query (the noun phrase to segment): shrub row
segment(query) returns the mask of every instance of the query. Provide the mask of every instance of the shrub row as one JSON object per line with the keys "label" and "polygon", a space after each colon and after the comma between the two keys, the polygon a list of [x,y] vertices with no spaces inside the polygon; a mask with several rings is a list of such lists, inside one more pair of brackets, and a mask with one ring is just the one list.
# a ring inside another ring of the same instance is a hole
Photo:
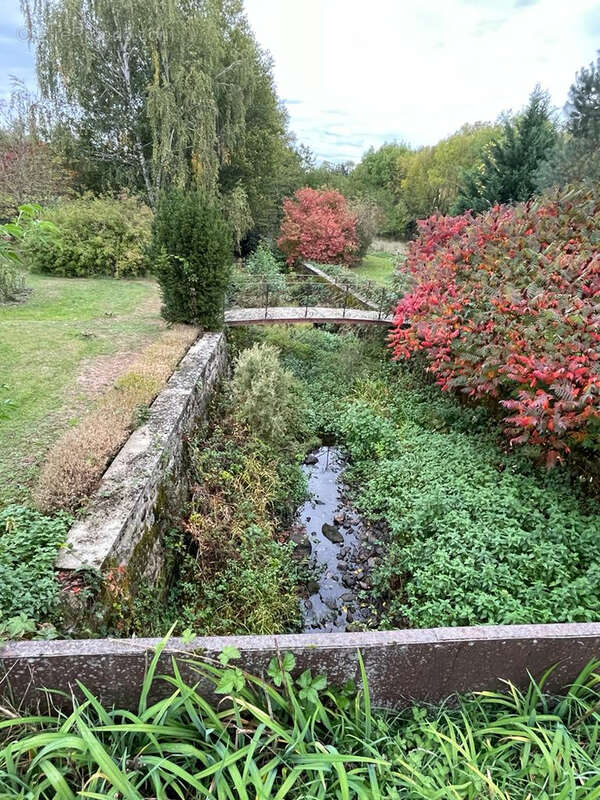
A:
{"label": "shrub row", "polygon": [[397,307],[392,342],[395,357],[403,360],[423,351],[431,372],[442,389],[458,391],[476,400],[492,400],[508,411],[505,431],[512,445],[530,445],[544,452],[550,465],[576,447],[598,449],[600,422],[600,316],[597,309],[600,292],[600,202],[595,190],[569,189],[514,207],[496,207],[478,217],[432,218],[420,224],[420,234],[409,250],[409,258],[399,269],[412,279],[412,289],[401,299]]}
{"label": "shrub row", "polygon": [[117,198],[88,195],[47,208],[42,213],[41,218],[55,226],[56,230],[53,236],[31,232],[25,240],[24,254],[33,271],[67,277],[89,277],[94,276],[133,277],[145,274],[147,267],[145,251],[149,240],[151,217],[150,209],[134,197],[124,194]]}
{"label": "shrub row", "polygon": [[[87,195],[41,210],[41,219],[30,222],[21,246],[22,255],[33,271],[69,277],[107,276],[116,278],[135,277],[151,272],[157,274],[163,297],[163,315],[169,322],[197,324],[210,329],[221,325],[224,293],[227,287],[233,254],[231,233],[217,204],[201,192],[172,190],[163,196],[155,215],[139,200],[126,194],[116,197]],[[0,301],[12,288],[14,270],[9,270],[3,259],[3,235],[0,231]]]}

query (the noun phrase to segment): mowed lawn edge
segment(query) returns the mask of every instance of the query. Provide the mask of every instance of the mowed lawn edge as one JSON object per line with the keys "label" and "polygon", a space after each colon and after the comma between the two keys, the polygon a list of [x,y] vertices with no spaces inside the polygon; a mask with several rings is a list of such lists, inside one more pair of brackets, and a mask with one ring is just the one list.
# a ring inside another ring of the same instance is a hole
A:
{"label": "mowed lawn edge", "polygon": [[351,270],[364,279],[372,281],[382,286],[387,286],[391,285],[396,267],[396,258],[393,254],[387,253],[380,252],[376,253],[368,253],[357,267],[353,267]]}
{"label": "mowed lawn edge", "polygon": [[[71,279],[29,275],[26,282],[32,291],[24,303],[0,305],[0,507],[8,502],[27,502],[48,448],[67,430],[76,424],[98,401],[99,394],[108,387],[80,380],[89,372],[94,373],[94,365],[121,354],[132,358],[160,336],[167,326],[159,316],[160,302],[158,285],[151,279],[121,280],[102,278],[83,278]],[[109,384],[111,366],[107,364]]]}

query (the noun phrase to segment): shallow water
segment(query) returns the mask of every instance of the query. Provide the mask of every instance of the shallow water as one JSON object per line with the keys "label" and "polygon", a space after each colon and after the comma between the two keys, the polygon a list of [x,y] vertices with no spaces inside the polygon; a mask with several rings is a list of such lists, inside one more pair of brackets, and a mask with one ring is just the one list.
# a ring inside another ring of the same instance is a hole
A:
{"label": "shallow water", "polygon": [[[310,455],[307,461],[316,456],[317,463],[304,465],[303,469],[308,478],[309,498],[297,511],[297,525],[305,530],[311,545],[310,564],[317,571],[318,589],[302,602],[305,619],[305,630],[345,631],[348,621],[348,606],[353,604],[354,594],[342,582],[352,554],[358,549],[360,538],[360,521],[352,509],[345,503],[344,486],[341,477],[345,464],[340,448],[324,446]],[[323,525],[329,526],[330,536],[341,541],[333,543],[323,532]]]}

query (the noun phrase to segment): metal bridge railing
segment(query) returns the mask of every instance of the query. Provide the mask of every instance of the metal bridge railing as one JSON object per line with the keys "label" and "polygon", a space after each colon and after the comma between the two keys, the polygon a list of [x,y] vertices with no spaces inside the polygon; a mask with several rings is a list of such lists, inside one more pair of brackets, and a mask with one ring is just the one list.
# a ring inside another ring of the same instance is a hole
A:
{"label": "metal bridge railing", "polygon": [[370,282],[357,286],[349,282],[307,279],[301,276],[280,275],[273,278],[260,279],[235,276],[225,296],[224,310],[246,308],[264,308],[264,318],[268,317],[269,309],[284,306],[304,307],[304,315],[308,317],[309,307],[324,306],[342,309],[342,317],[345,317],[348,309],[365,309],[377,312],[379,320],[392,313],[397,300],[397,293]]}

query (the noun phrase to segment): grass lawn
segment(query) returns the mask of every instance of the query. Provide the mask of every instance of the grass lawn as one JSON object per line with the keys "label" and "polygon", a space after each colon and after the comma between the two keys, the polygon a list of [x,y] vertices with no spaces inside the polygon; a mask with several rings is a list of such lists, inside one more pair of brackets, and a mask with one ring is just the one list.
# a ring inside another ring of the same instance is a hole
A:
{"label": "grass lawn", "polygon": [[159,315],[160,299],[156,282],[148,280],[70,279],[28,275],[27,282],[33,291],[24,303],[0,305],[0,507],[7,502],[26,500],[47,448],[93,404],[100,393],[110,385],[139,351],[166,328]]}
{"label": "grass lawn", "polygon": [[395,268],[395,259],[394,255],[381,252],[376,253],[368,253],[358,267],[353,268],[353,272],[360,276],[383,286],[390,285],[392,280]]}

